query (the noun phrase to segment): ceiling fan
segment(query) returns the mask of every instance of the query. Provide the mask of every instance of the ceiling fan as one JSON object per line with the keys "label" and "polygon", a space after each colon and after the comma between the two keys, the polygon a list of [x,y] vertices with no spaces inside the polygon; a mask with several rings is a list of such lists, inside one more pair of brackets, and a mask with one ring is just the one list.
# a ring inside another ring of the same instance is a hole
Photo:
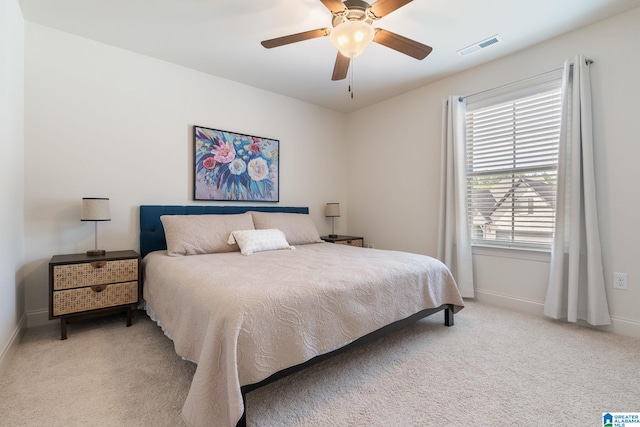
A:
{"label": "ceiling fan", "polygon": [[332,23],[333,28],[322,28],[289,35],[260,42],[266,48],[272,48],[319,37],[330,36],[331,41],[337,48],[338,52],[333,71],[332,80],[341,80],[346,78],[351,60],[362,52],[371,41],[380,44],[417,59],[421,60],[431,53],[431,47],[381,28],[373,28],[372,23],[378,20],[412,1],[413,0],[377,0],[372,5],[362,0],[320,0],[323,4],[333,14]]}

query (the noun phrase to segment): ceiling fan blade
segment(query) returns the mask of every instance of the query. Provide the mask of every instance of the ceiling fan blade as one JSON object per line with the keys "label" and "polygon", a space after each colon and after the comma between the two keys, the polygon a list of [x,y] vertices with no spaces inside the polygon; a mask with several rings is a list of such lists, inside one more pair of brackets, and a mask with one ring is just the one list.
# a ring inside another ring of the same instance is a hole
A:
{"label": "ceiling fan blade", "polygon": [[377,43],[385,46],[410,56],[416,59],[421,60],[431,53],[432,49],[431,47],[383,29],[377,28],[373,41]]}
{"label": "ceiling fan blade", "polygon": [[346,78],[350,63],[350,58],[345,56],[338,52],[337,55],[332,77],[332,80],[341,80]]}
{"label": "ceiling fan blade", "polygon": [[341,0],[320,0],[324,5],[327,9],[328,9],[333,13],[341,12],[345,10],[346,8],[344,4]]}
{"label": "ceiling fan blade", "polygon": [[298,42],[315,38],[326,36],[329,34],[329,30],[326,28],[321,28],[323,29],[318,29],[276,38],[263,41],[260,43],[266,48],[271,48],[278,47],[284,45]]}
{"label": "ceiling fan blade", "polygon": [[370,6],[370,10],[378,19],[390,13],[411,2],[413,0],[378,0]]}

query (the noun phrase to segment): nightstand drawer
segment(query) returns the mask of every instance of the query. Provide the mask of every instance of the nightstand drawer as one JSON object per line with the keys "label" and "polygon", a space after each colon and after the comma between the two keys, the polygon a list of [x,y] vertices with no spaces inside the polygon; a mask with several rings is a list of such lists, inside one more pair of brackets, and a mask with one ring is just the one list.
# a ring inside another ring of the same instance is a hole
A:
{"label": "nightstand drawer", "polygon": [[127,304],[135,304],[138,300],[138,280],[129,282],[104,285],[96,285],[53,292],[53,316],[58,316],[92,310],[119,306]]}
{"label": "nightstand drawer", "polygon": [[59,265],[53,266],[53,290],[79,288],[92,285],[97,285],[138,280],[138,260],[134,258],[130,259],[114,260],[101,260],[90,262],[74,264]]}
{"label": "nightstand drawer", "polygon": [[321,236],[321,239],[327,242],[332,243],[350,246],[359,247],[363,247],[363,241],[364,241],[363,237],[358,236],[340,235],[330,235],[328,236]]}
{"label": "nightstand drawer", "polygon": [[352,240],[348,240],[336,241],[333,243],[338,244],[347,245],[359,247],[363,247],[363,239],[354,239]]}

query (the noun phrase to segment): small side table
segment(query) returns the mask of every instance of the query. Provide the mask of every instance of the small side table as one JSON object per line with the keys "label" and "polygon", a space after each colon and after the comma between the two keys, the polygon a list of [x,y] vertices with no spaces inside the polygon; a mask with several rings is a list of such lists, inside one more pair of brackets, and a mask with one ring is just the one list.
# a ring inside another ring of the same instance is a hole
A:
{"label": "small side table", "polygon": [[337,237],[321,236],[321,239],[327,242],[331,243],[347,245],[358,247],[363,247],[363,237],[352,236],[342,235],[337,235]]}
{"label": "small side table", "polygon": [[102,256],[88,256],[84,253],[80,254],[56,255],[51,258],[49,265],[49,300],[49,319],[55,319],[59,318],[61,323],[61,340],[67,339],[67,320],[98,315],[126,310],[127,316],[127,326],[131,326],[131,319],[132,311],[140,300],[141,287],[140,256],[136,251],[117,251],[108,252]]}

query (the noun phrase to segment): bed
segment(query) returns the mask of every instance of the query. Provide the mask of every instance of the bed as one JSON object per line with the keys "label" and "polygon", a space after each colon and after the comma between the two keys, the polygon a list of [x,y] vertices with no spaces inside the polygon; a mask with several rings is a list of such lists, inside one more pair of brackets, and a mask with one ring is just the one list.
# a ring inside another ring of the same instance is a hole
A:
{"label": "bed", "polygon": [[183,419],[189,426],[246,426],[244,403],[247,393],[362,342],[375,338],[424,317],[443,311],[445,326],[453,325],[454,314],[465,306],[450,272],[442,263],[430,257],[402,252],[360,248],[323,242],[304,207],[256,206],[160,206],[142,205],[140,209],[140,247],[143,260],[143,296],[145,309],[173,342],[177,354],[198,364],[182,412]]}

